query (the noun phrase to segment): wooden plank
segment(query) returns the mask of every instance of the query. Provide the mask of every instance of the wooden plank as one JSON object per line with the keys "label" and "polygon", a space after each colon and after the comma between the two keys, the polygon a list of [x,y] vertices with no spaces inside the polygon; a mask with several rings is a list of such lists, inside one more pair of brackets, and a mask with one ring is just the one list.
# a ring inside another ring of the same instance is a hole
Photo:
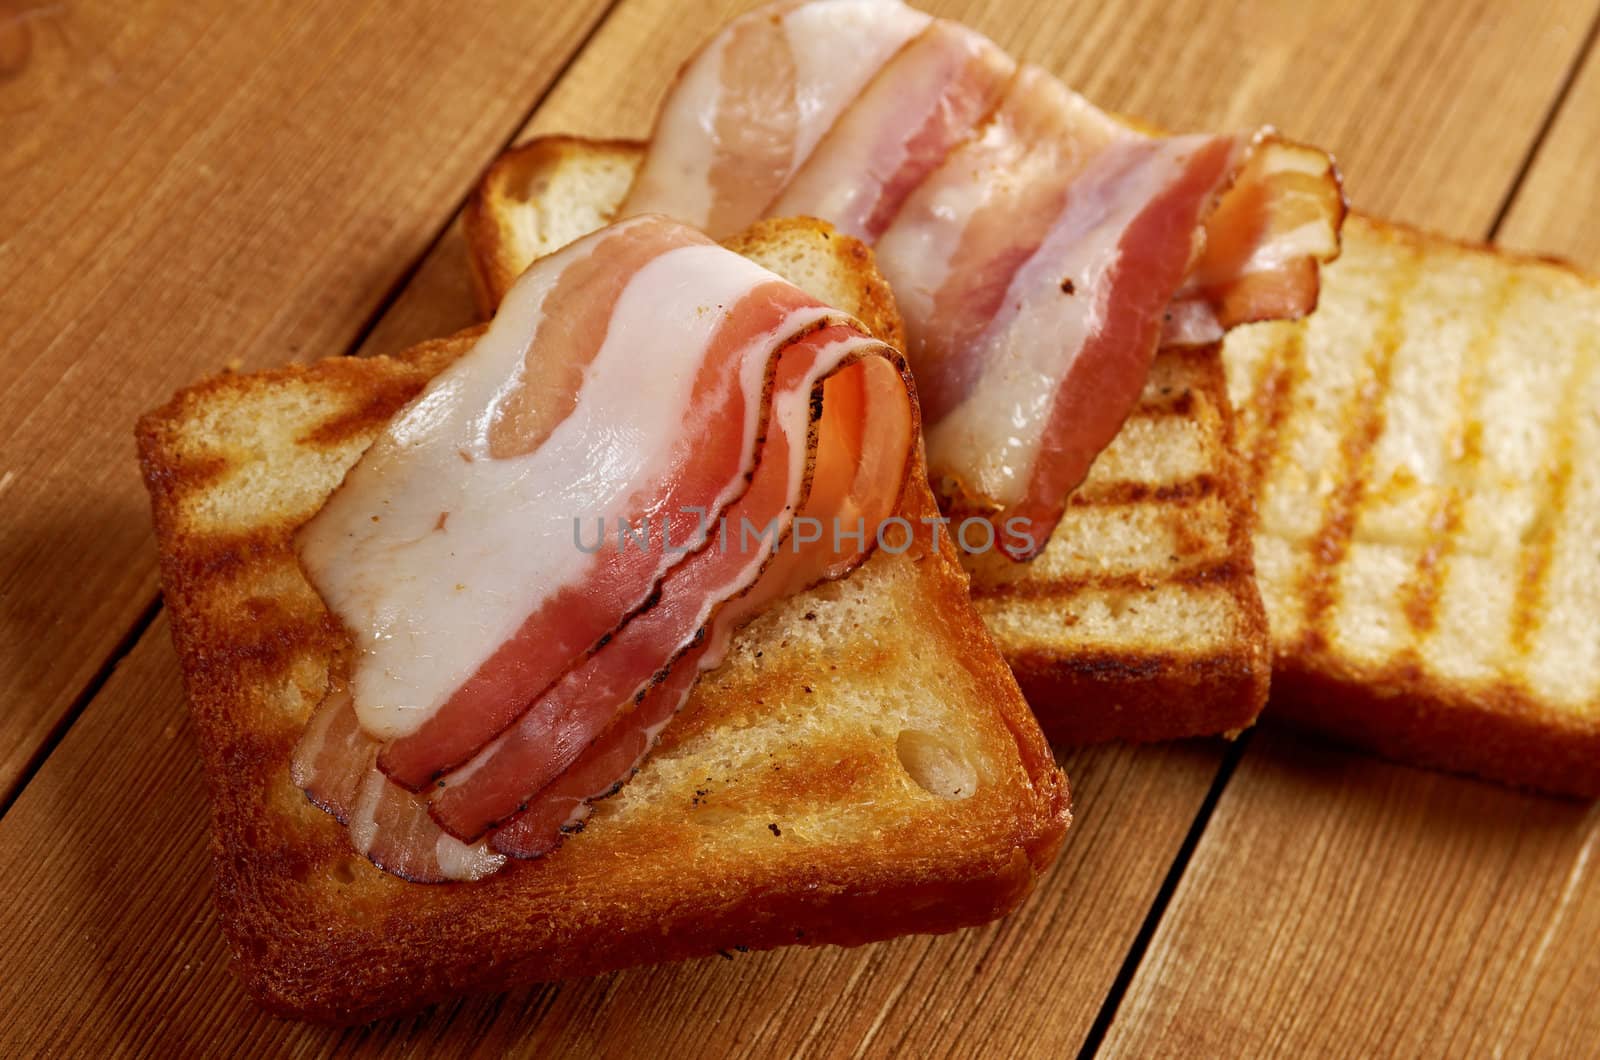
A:
{"label": "wooden plank", "polygon": [[510,0],[466,6],[430,0],[391,5],[191,4],[157,0],[131,13],[106,0],[73,4],[6,5],[0,24],[0,502],[0,620],[10,632],[0,646],[0,800],[155,594],[155,573],[145,501],[131,460],[133,419],[180,384],[231,361],[257,365],[346,348],[452,213],[479,168],[511,132],[607,5],[607,0],[531,5]]}
{"label": "wooden plank", "polygon": [[[26,957],[31,974],[0,977],[0,1055],[154,1053],[246,1051],[255,1055],[319,1054],[337,1046],[364,1054],[407,1049],[540,1055],[553,1048],[617,1055],[717,1054],[747,1047],[784,1054],[809,1046],[821,1052],[911,1046],[918,1054],[950,1041],[982,1041],[1007,1051],[1046,1046],[1056,1055],[1075,1049],[1106,988],[1103,969],[1085,952],[1117,951],[1139,926],[1149,891],[1160,881],[1188,823],[1187,816],[1152,812],[1132,843],[1123,816],[1087,810],[1078,817],[1070,850],[1022,912],[997,925],[938,938],[919,937],[853,950],[790,950],[641,970],[447,1005],[430,1018],[396,1021],[345,1034],[268,1018],[255,1009],[226,971],[227,952],[210,907],[207,820],[201,778],[164,616],[156,622],[0,824],[0,858],[8,883],[0,911],[0,936]],[[1160,809],[1206,786],[1215,764],[1211,748],[1175,746],[1139,753],[1117,748],[1084,753],[1067,760],[1083,806]]]}
{"label": "wooden plank", "polygon": [[1258,734],[1221,800],[1104,1044],[1107,1056],[1280,1055],[1589,1055],[1600,1036],[1600,926],[1600,810],[1512,792],[1474,781],[1414,770],[1310,744],[1269,729]]}
{"label": "wooden plank", "polygon": [[1180,130],[1277,124],[1286,134],[1330,149],[1341,161],[1352,202],[1367,211],[1422,220],[1447,233],[1474,236],[1486,228],[1525,154],[1596,7],[1594,0],[1565,0],[1543,5],[1490,5],[1404,2],[1306,3],[1288,0],[1219,4],[1205,0],[1183,0],[1167,4],[1043,4],[1037,23],[1018,26],[1017,4],[989,4],[977,23],[1006,37],[1018,53],[1064,74],[1070,83],[1101,104]]}
{"label": "wooden plank", "polygon": [[[123,1039],[157,1053],[179,1041],[301,1054],[336,1047],[425,1051],[553,1045],[594,1050],[685,1048],[887,1052],[900,1045],[933,1053],[981,1044],[1061,1053],[1080,1044],[1211,780],[1219,754],[1211,745],[1092,752],[1069,759],[1080,813],[1062,862],[1023,912],[1000,925],[937,940],[911,939],[855,951],[793,951],[640,971],[451,1006],[431,1017],[338,1037],[261,1018],[221,971],[222,948],[204,901],[203,812],[164,624],[157,623],[88,709],[0,827],[0,863],[15,880],[0,921],[51,972],[49,984],[9,983],[0,990],[44,994],[51,1003],[7,1006],[24,1015],[3,1031],[17,1044],[70,1042],[87,1050]],[[1416,84],[1391,92],[1394,77],[1425,67],[1503,105],[1491,122],[1514,145],[1519,123],[1536,124],[1535,91],[1502,93],[1500,82],[1532,53],[1535,70],[1558,66],[1544,12],[1494,12],[1453,12],[1425,3],[1299,15],[1287,0],[1240,15],[1218,14],[1203,3],[1108,5],[937,3],[1055,69],[1107,104],[1177,127],[1276,119],[1292,132],[1370,159],[1374,191],[1391,179],[1396,203],[1429,200],[1404,182],[1417,171],[1440,179],[1455,166],[1456,143],[1478,136],[1481,117],[1437,106],[1439,95]],[[630,0],[613,15],[534,121],[535,128],[636,136],[647,128],[653,97],[680,56],[733,7]],[[457,247],[446,243],[432,256],[366,348],[391,349],[465,319]],[[1323,59],[1372,98],[1365,117],[1381,129],[1426,128],[1428,132],[1364,146],[1371,130],[1341,118],[1354,90],[1320,92],[1295,64],[1306,53]],[[1463,199],[1487,214],[1516,163],[1491,150],[1463,179]],[[1239,65],[1240,40],[1275,60],[1266,74],[1220,79],[1215,71]],[[116,841],[84,825],[83,805],[119,807]],[[1363,52],[1387,57],[1376,69],[1358,61]]]}
{"label": "wooden plank", "polygon": [[1597,166],[1596,144],[1600,142],[1600,40],[1591,39],[1589,50],[1567,96],[1533,162],[1496,240],[1507,247],[1564,257],[1592,271],[1600,271],[1600,170]]}

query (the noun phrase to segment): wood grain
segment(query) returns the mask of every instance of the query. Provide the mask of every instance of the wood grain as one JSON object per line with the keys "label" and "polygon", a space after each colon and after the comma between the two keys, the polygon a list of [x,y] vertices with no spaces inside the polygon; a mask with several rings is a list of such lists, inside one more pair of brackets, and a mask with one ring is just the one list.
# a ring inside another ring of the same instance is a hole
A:
{"label": "wood grain", "polygon": [[103,0],[0,7],[0,412],[0,703],[0,803],[89,679],[152,601],[156,585],[147,509],[132,461],[131,423],[178,385],[231,362],[254,366],[346,348],[446,221],[483,163],[507,137],[605,8],[606,0],[458,5],[429,0],[389,5],[196,4],[155,1],[130,12]]}
{"label": "wood grain", "polygon": [[[263,1018],[224,973],[225,952],[207,906],[203,800],[164,621],[157,621],[96,697],[0,825],[0,864],[11,876],[0,927],[40,971],[0,984],[6,1012],[22,1014],[0,1026],[5,1053],[45,1044],[67,1051],[168,1055],[188,1042],[216,1052],[462,1054],[559,1048],[595,1052],[1024,1052],[1059,1055],[1082,1041],[1209,785],[1220,755],[1213,745],[1103,750],[1069,758],[1079,815],[1061,863],[1024,910],[1001,924],[936,940],[910,939],[853,951],[788,951],[631,972],[453,1005],[419,1018],[340,1035]],[[1514,176],[1578,43],[1569,26],[1587,24],[1594,0],[1567,0],[1553,5],[1311,4],[1246,0],[1230,10],[1192,0],[1106,5],[953,1],[927,5],[971,22],[1031,59],[1046,63],[1102,103],[1178,128],[1270,121],[1341,152],[1356,201],[1463,233],[1484,227]],[[531,130],[642,136],[666,76],[687,50],[741,3],[682,6],[662,0],[623,0],[535,116]],[[260,313],[249,357],[281,356],[275,327],[300,339],[300,355],[342,352],[384,285],[358,282],[396,253],[394,231],[367,228],[368,244],[341,229],[315,249],[290,246],[294,267],[316,273],[322,288],[292,280],[291,293],[332,287],[336,295],[276,317]],[[426,239],[413,214],[448,209],[454,199],[419,158],[456,163],[470,152],[436,112],[427,144],[411,128],[367,152],[367,181],[390,180],[388,224]],[[453,233],[436,247],[362,349],[382,352],[452,328],[469,314]],[[226,359],[231,351],[187,348],[160,386]],[[504,75],[475,55],[461,94],[481,111],[483,86]],[[136,580],[126,551],[115,576],[90,573],[101,594]],[[269,157],[260,144],[237,143],[230,167]],[[168,235],[167,252],[212,261],[183,238]],[[170,337],[197,333],[175,315],[156,330]],[[96,479],[90,491],[103,509],[117,492]],[[156,217],[186,217],[169,191]],[[277,112],[257,100],[255,115],[268,123]],[[89,814],[92,806],[117,806],[115,818]],[[249,174],[212,166],[229,181]]]}
{"label": "wood grain", "polygon": [[1483,783],[1414,770],[1310,744],[1270,729],[1258,734],[1219,804],[1104,1045],[1108,1056],[1283,1055],[1590,1055],[1600,1035],[1600,907],[1600,810],[1512,792]]}
{"label": "wood grain", "polygon": [[1022,911],[999,924],[937,938],[919,937],[853,950],[789,950],[653,968],[453,1004],[426,1016],[343,1033],[270,1019],[255,1009],[226,970],[227,952],[210,907],[206,808],[196,754],[163,616],[154,625],[0,824],[0,860],[8,881],[0,911],[0,935],[27,963],[29,974],[0,977],[0,1055],[141,1055],[172,1056],[203,1042],[209,1054],[246,1050],[256,1055],[405,1052],[536,1056],[553,1049],[605,1055],[716,1055],[748,1048],[783,1056],[796,1051],[884,1053],[902,1045],[920,1054],[952,1042],[982,1042],[1009,1052],[1042,1047],[1057,1055],[1076,1048],[1108,985],[1095,951],[1121,952],[1187,828],[1187,816],[1152,812],[1132,844],[1123,816],[1092,807],[1160,809],[1207,785],[1216,755],[1208,746],[1086,752],[1067,760],[1082,806],[1070,849]]}

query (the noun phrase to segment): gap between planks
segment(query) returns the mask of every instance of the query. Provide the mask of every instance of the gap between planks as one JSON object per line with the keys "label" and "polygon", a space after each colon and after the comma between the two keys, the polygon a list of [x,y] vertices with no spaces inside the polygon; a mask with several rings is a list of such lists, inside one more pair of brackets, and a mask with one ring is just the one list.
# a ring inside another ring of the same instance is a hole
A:
{"label": "gap between planks", "polygon": [[1548,109],[1485,236],[1488,242],[1494,242],[1500,237],[1502,230],[1559,118],[1568,104],[1574,87],[1591,58],[1595,57],[1596,44],[1600,37],[1600,9],[1597,9]]}

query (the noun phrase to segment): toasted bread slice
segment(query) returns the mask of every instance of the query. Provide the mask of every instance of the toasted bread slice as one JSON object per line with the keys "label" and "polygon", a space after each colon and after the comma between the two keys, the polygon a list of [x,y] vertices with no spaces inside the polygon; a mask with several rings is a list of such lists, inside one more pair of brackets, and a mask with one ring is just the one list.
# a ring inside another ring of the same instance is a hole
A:
{"label": "toasted bread slice", "polygon": [[[1115,739],[1154,740],[1237,731],[1251,724],[1266,701],[1270,664],[1266,619],[1252,572],[1250,500],[1233,446],[1233,418],[1218,347],[1160,353],[1139,407],[1077,493],[1043,554],[1027,567],[988,565],[974,568],[973,597],[1046,731],[1061,746]],[[487,172],[468,204],[465,220],[473,276],[486,316],[528,264],[609,221],[625,196],[645,145],[557,136],[537,139],[505,153]],[[898,342],[899,331],[878,330],[886,341]],[[877,330],[881,313],[863,319]]]}
{"label": "toasted bread slice", "polygon": [[1344,256],[1326,273],[1321,307],[1306,323],[1262,325],[1236,331],[1226,342],[1226,367],[1258,493],[1257,569],[1270,618],[1276,662],[1272,711],[1317,730],[1399,759],[1556,792],[1600,797],[1600,562],[1594,539],[1600,519],[1600,283],[1567,267],[1469,246],[1358,216],[1346,224]]}
{"label": "toasted bread slice", "polygon": [[[181,393],[138,425],[139,454],[153,505],[166,596],[212,797],[217,901],[243,979],[255,997],[280,1014],[352,1023],[412,1009],[446,996],[744,947],[863,942],[909,932],[940,932],[989,920],[1016,906],[1057,853],[1069,818],[1067,786],[1015,684],[968,602],[965,579],[949,546],[937,547],[919,520],[936,509],[920,474],[908,481],[899,512],[921,530],[904,554],[878,553],[848,577],[773,607],[741,632],[727,662],[705,677],[639,773],[555,853],[472,884],[418,885],[385,874],[353,852],[342,827],[310,804],[289,778],[290,755],[309,713],[322,697],[343,636],[301,573],[290,534],[314,513],[394,412],[474,340],[472,331],[389,358],[336,359],[247,376],[222,375]],[[801,254],[791,271],[859,292],[843,306],[869,316],[883,282],[849,255],[818,260]],[[775,225],[762,237],[767,250],[790,246],[797,234]]]}

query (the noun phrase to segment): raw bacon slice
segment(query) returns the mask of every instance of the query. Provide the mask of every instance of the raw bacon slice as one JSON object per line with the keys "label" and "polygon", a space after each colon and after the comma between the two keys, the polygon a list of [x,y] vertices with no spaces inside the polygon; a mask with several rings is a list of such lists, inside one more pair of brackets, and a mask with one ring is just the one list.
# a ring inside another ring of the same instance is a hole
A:
{"label": "raw bacon slice", "polygon": [[666,213],[722,239],[758,219],[833,123],[881,65],[930,23],[930,17],[895,0],[791,0],[763,6],[731,22],[687,62],[658,117],[651,149],[618,216],[644,212]]}
{"label": "raw bacon slice", "polygon": [[563,774],[537,794],[522,812],[490,835],[489,844],[497,852],[521,858],[539,857],[557,847],[563,833],[581,827],[593,801],[613,793],[629,778],[693,689],[695,676],[720,664],[737,628],[772,603],[819,582],[844,576],[868,555],[904,487],[917,430],[917,416],[903,377],[905,368],[882,357],[866,357],[829,378],[824,385],[816,456],[801,513],[812,525],[830,528],[818,538],[802,540],[799,520],[763,568],[759,579],[748,591],[724,604],[704,630],[706,634],[640,695],[637,708],[619,713]]}
{"label": "raw bacon slice", "polygon": [[999,47],[985,37],[954,22],[937,20],[889,61],[843,113],[767,212],[769,216],[809,215],[824,218],[844,232],[872,243],[884,232],[906,198],[994,108],[1015,71],[1015,64]]}
{"label": "raw bacon slice", "polygon": [[512,819],[489,835],[486,844],[496,853],[524,859],[538,858],[555,850],[564,834],[578,830],[589,816],[592,802],[615,793],[632,776],[663,730],[685,703],[700,673],[701,649],[694,649],[678,659],[666,676],[649,689],[630,713],[615,719],[600,737],[583,749],[576,761]]}
{"label": "raw bacon slice", "polygon": [[500,736],[487,744],[468,764],[443,778],[431,799],[433,816],[446,830],[463,839],[475,839],[493,825],[515,814],[528,798],[554,779],[649,682],[657,671],[691,645],[720,603],[741,593],[755,581],[800,504],[807,481],[809,398],[813,385],[863,349],[878,346],[852,327],[836,326],[816,331],[782,348],[771,385],[774,396],[762,448],[748,490],[727,511],[715,540],[674,568],[661,583],[658,602],[632,617],[605,645],[574,667]]}
{"label": "raw bacon slice", "polygon": [[[312,801],[346,824],[353,846],[387,871],[418,881],[479,878],[505,863],[481,835],[546,789],[592,796],[585,778],[626,758],[630,769],[740,623],[795,584],[844,573],[867,546],[860,532],[846,554],[816,542],[823,535],[785,534],[798,509],[861,522],[867,539],[897,501],[917,430],[906,368],[895,352],[766,271],[663,218],[646,216],[597,234],[529,270],[481,341],[402,411],[299,537],[303,566],[354,640],[346,668],[308,725],[294,754],[293,775]],[[632,527],[636,517],[699,511],[708,522],[733,517],[769,524],[754,550],[716,549],[704,533],[644,535],[635,547],[585,549],[573,526],[585,500]],[[434,738],[435,728],[450,753],[480,758],[418,794],[384,765],[384,754]],[[469,803],[464,841],[441,828],[457,795],[486,787],[493,798]],[[396,704],[408,706],[411,729],[394,738]],[[374,691],[375,732],[363,714],[362,687]],[[477,587],[476,610],[463,614],[459,596]],[[549,531],[552,510],[564,524],[565,539]],[[456,689],[440,684],[439,673],[463,675]],[[465,620],[465,631],[440,630],[439,622]],[[778,541],[794,543],[796,556],[773,552]]]}
{"label": "raw bacon slice", "polygon": [[[351,690],[362,728],[387,743],[378,761],[385,772],[413,790],[467,758],[506,727],[578,657],[640,607],[682,553],[656,548],[597,556],[574,547],[574,520],[581,516],[648,526],[693,507],[717,514],[743,490],[754,460],[765,367],[773,345],[837,315],[760,268],[664,218],[639,218],[578,243],[529,271],[475,349],[434,380],[394,421],[298,539],[302,563],[312,582],[355,637]],[[695,298],[685,298],[683,275],[695,276]],[[586,281],[580,289],[566,282],[575,269]],[[581,382],[581,402],[569,391]]]}
{"label": "raw bacon slice", "polygon": [[1045,71],[1031,66],[1019,70],[999,107],[977,137],[956,149],[913,193],[877,245],[878,263],[894,290],[906,322],[907,344],[926,425],[939,422],[972,386],[983,366],[974,349],[1001,310],[1015,274],[1042,246],[1051,223],[1065,207],[1070,189],[1092,160],[1113,143],[1131,141],[1137,134],[1106,116]]}
{"label": "raw bacon slice", "polygon": [[1196,345],[1219,341],[1228,329],[1247,322],[1300,319],[1316,307],[1320,285],[1320,265],[1338,257],[1345,206],[1339,172],[1327,152],[1286,140],[1269,128],[1258,134],[1235,183],[1207,219],[1205,248],[1170,308],[1163,344]]}
{"label": "raw bacon slice", "polygon": [[1228,137],[1177,137],[1121,143],[1105,150],[1083,173],[1040,249],[1015,273],[1002,310],[968,354],[982,359],[981,373],[970,391],[928,431],[929,467],[952,504],[952,515],[989,515],[986,505],[1004,505],[993,519],[1003,549],[1015,559],[1028,559],[1044,546],[1064,510],[1067,495],[1086,475],[1093,460],[1116,434],[1142,389],[1161,334],[1163,310],[1183,280],[1203,214],[1227,179],[1240,144]]}
{"label": "raw bacon slice", "polygon": [[926,422],[929,470],[949,515],[990,520],[993,540],[1014,560],[1028,560],[1044,546],[1064,510],[1065,501],[1135,405],[1159,341],[1219,337],[1224,328],[1245,319],[1303,313],[1314,305],[1318,264],[1337,249],[1338,187],[1325,154],[1287,149],[1273,135],[1153,137],[1102,114],[1041,70],[1023,68],[982,134],[960,147],[912,194],[878,244],[879,262],[901,304]]}
{"label": "raw bacon slice", "polygon": [[339,680],[320,704],[296,748],[291,767],[292,780],[305,791],[320,793],[311,800],[346,826],[354,848],[386,871],[413,882],[430,883],[479,879],[496,871],[505,864],[505,857],[491,850],[486,843],[466,844],[443,832],[429,817],[424,799],[388,781],[375,762],[378,745],[361,730],[347,687]]}
{"label": "raw bacon slice", "polygon": [[[929,435],[929,467],[950,511],[1010,524],[1005,551],[1017,560],[1042,549],[1070,493],[1131,409],[1157,343],[1190,344],[1215,341],[1237,323],[1300,317],[1315,307],[1321,265],[1336,256],[1344,206],[1336,169],[1326,153],[1285,141],[1269,128],[1245,136],[1163,137],[1103,113],[1038,68],[1019,69],[990,41],[953,23],[935,19],[895,54],[876,56],[870,81],[846,56],[879,40],[837,0],[767,6],[733,23],[700,53],[668,96],[628,208],[655,207],[699,223],[741,225],[756,215],[814,214],[877,246],[877,259],[900,303]],[[837,116],[821,138],[803,134],[791,83],[801,54],[829,56],[836,72],[820,115]],[[885,41],[910,25],[877,7]],[[803,51],[788,32],[803,19],[807,29]],[[1099,242],[1078,246],[1064,232]],[[1061,395],[1045,387],[1084,388]]]}

